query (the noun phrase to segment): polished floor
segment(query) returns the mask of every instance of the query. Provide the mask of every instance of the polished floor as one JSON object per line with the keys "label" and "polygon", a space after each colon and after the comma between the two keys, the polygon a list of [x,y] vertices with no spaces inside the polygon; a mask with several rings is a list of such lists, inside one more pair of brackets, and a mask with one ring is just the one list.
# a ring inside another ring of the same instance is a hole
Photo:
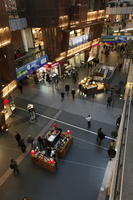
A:
{"label": "polished floor", "polygon": [[[86,200],[90,199],[97,200],[99,190],[103,179],[105,170],[109,159],[107,153],[108,146],[110,141],[111,131],[115,129],[115,123],[116,119],[122,110],[123,100],[116,96],[113,107],[107,108],[106,104],[107,98],[109,94],[98,94],[93,100],[92,97],[82,98],[77,91],[75,100],[73,102],[71,95],[65,97],[64,101],[61,103],[60,95],[60,91],[63,90],[63,85],[70,82],[71,88],[78,86],[72,83],[71,79],[62,81],[59,86],[59,90],[53,89],[51,86],[42,84],[36,85],[33,82],[25,86],[22,96],[17,90],[14,94],[17,110],[16,115],[8,120],[9,126],[9,133],[0,136],[0,185],[0,200],[10,200],[8,199],[16,200],[21,199],[25,196],[27,196],[32,200],[39,200],[43,199],[56,200],[67,199],[71,200],[75,199],[79,200],[83,199]],[[75,140],[66,156],[58,161],[58,169],[56,173],[52,174],[46,170],[37,166],[31,161],[29,153],[23,155],[18,147],[14,138],[15,131],[17,131],[26,139],[29,134],[36,137],[40,134],[45,135],[55,121],[64,131],[70,129]],[[10,158],[16,158],[19,162],[20,176],[14,177],[9,168]],[[33,122],[29,121],[29,116],[26,107],[28,103],[34,103],[37,114],[37,120]],[[127,73],[124,68],[121,72],[116,71],[111,84],[117,84],[122,80],[126,81]],[[96,142],[97,129],[102,127],[104,132],[108,137],[104,140],[102,145],[99,147]],[[88,130],[85,118],[88,114],[92,114],[92,127]],[[85,68],[79,71],[79,79],[83,77],[89,69]],[[118,62],[118,57],[115,61]]]}

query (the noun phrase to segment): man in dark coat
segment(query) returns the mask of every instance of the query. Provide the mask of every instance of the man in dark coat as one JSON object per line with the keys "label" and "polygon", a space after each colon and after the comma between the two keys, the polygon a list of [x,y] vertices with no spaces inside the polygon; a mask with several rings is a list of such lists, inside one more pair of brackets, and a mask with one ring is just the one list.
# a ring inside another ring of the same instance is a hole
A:
{"label": "man in dark coat", "polygon": [[102,128],[100,128],[98,129],[97,140],[98,144],[101,145],[102,141],[105,137],[104,132],[103,134]]}
{"label": "man in dark coat", "polygon": [[21,136],[17,131],[15,137],[15,138],[19,146],[20,146]]}
{"label": "man in dark coat", "polygon": [[18,165],[16,161],[13,159],[11,159],[10,167],[13,171],[14,175],[18,175],[19,173]]}

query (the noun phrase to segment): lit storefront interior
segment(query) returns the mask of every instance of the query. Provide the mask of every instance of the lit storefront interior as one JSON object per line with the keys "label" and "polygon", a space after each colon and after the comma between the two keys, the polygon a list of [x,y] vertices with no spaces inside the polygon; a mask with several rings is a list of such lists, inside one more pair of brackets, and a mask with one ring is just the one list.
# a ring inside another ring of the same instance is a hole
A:
{"label": "lit storefront interior", "polygon": [[3,88],[1,94],[2,92],[2,94],[1,98],[2,96],[3,108],[4,108],[1,113],[2,114],[6,115],[5,116],[5,120],[6,120],[12,115],[14,110],[15,110],[15,106],[14,101],[11,95],[11,94],[13,91],[17,86],[17,83],[14,79],[12,82],[5,86],[3,84]]}
{"label": "lit storefront interior", "polygon": [[39,45],[44,46],[43,38],[42,33],[42,32],[41,28],[32,28],[32,32],[33,34],[35,47],[38,47]]}

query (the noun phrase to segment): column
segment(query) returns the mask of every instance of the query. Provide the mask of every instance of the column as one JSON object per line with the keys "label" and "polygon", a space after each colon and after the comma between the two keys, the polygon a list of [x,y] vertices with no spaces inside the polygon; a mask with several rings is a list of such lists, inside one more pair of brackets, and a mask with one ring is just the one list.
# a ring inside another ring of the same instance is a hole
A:
{"label": "column", "polygon": [[28,52],[28,44],[25,31],[26,30],[22,29],[21,32],[23,43],[25,52]]}

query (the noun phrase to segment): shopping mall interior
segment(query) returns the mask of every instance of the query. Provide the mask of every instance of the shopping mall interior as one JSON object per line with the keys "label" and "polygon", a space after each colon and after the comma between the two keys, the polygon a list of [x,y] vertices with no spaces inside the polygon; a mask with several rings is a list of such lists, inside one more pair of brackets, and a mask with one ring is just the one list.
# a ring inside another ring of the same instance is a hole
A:
{"label": "shopping mall interior", "polygon": [[133,137],[132,133],[133,107],[133,4],[132,0],[60,0],[51,0],[47,1],[39,0],[0,0],[0,200],[77,200],[132,200],[133,192],[132,188],[133,180],[132,174],[133,166],[132,168],[133,159],[132,155]]}

